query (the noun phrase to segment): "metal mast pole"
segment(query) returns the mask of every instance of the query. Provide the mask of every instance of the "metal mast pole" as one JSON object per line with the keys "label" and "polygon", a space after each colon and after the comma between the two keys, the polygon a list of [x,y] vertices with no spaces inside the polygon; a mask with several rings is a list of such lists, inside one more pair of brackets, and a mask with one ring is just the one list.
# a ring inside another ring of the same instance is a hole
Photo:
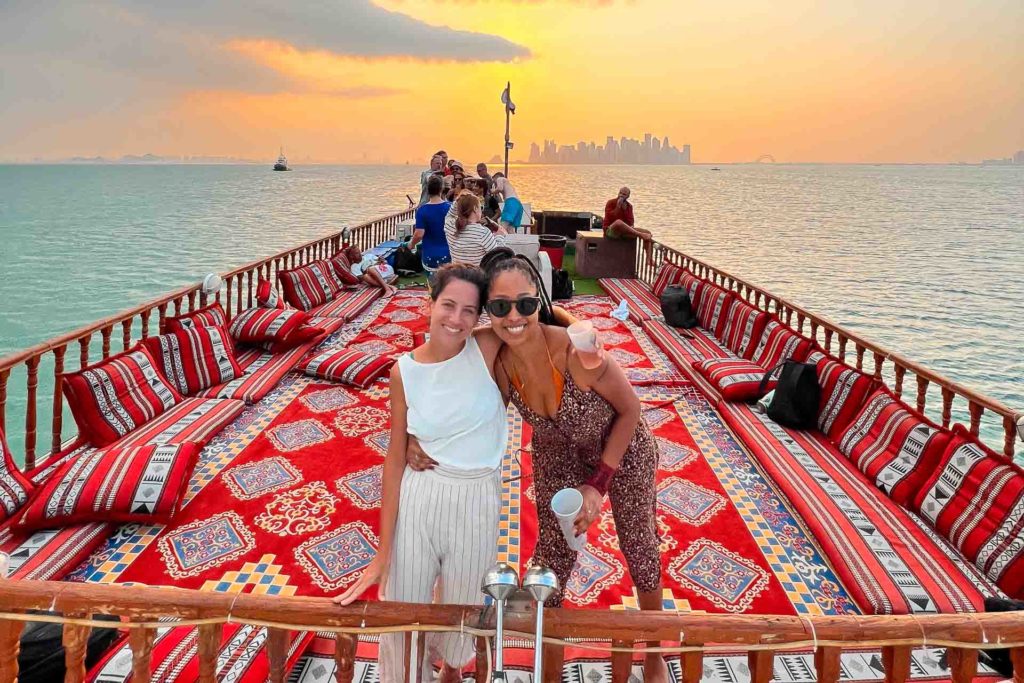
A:
{"label": "metal mast pole", "polygon": [[506,178],[508,176],[510,131],[510,108],[509,103],[511,102],[510,89],[510,82],[507,82],[506,91],[508,100],[505,104],[506,123],[505,128],[504,170],[504,174]]}

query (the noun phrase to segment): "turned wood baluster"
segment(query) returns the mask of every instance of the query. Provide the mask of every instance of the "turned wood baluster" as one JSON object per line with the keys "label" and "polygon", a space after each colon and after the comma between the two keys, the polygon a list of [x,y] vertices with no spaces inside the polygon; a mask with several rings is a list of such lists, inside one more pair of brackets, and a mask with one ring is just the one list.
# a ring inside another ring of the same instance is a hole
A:
{"label": "turned wood baluster", "polygon": [[200,624],[198,628],[199,683],[216,683],[216,668],[222,635],[222,624]]}
{"label": "turned wood baluster", "polygon": [[951,406],[955,395],[953,391],[944,387],[941,389],[942,405],[942,426],[948,428],[951,421]]}
{"label": "turned wood baluster", "polygon": [[818,333],[819,325],[817,321],[811,318],[810,323],[810,339],[816,343],[818,342]]}
{"label": "turned wood baluster", "polygon": [[63,406],[61,387],[64,368],[64,360],[67,346],[62,345],[54,350],[54,388],[53,399],[51,452],[56,453],[60,451],[61,442]]}
{"label": "turned wood baluster", "polygon": [[894,362],[894,378],[895,376],[894,392],[897,398],[902,398],[903,386],[906,368],[899,364]]}
{"label": "turned wood baluster", "polygon": [[337,633],[336,638],[334,658],[336,666],[335,679],[337,683],[352,683],[354,675],[354,667],[357,642],[357,638],[354,634],[342,633]]}
{"label": "turned wood baluster", "polygon": [[127,351],[131,343],[131,337],[132,319],[129,319],[122,321],[122,341],[123,351]]}
{"label": "turned wood baluster", "polygon": [[226,280],[226,297],[224,306],[226,318],[230,321],[233,317],[232,305],[233,282],[234,278],[229,276]]}
{"label": "turned wood baluster", "polygon": [[158,334],[162,334],[164,332],[165,322],[167,315],[167,303],[163,303],[158,306],[158,323],[157,328]]}
{"label": "turned wood baluster", "polygon": [[833,336],[833,330],[829,328],[825,328],[824,333],[824,349],[827,353],[831,353],[832,340]]}
{"label": "turned wood baluster", "polygon": [[785,314],[785,322],[787,326],[792,327],[793,310],[787,307],[784,308]]}
{"label": "turned wood baluster", "polygon": [[19,669],[18,658],[20,647],[20,638],[22,634],[24,622],[16,621],[0,621],[0,683],[17,683]]}
{"label": "turned wood baluster", "polygon": [[478,683],[487,683],[488,667],[488,642],[486,638],[478,635],[475,639],[475,675],[474,680]]}
{"label": "turned wood baluster", "polygon": [[39,356],[34,356],[27,360],[27,394],[25,448],[26,452],[25,467],[27,471],[35,466],[35,454],[37,419],[37,403],[36,399],[38,384],[38,368],[40,360]]}
{"label": "turned wood baluster", "polygon": [[78,340],[80,346],[79,363],[80,370],[87,367],[89,363],[91,335],[86,335]]}
{"label": "turned wood baluster", "polygon": [[1010,649],[1010,656],[1014,674],[1013,683],[1024,683],[1024,647]]}
{"label": "turned wood baluster", "polygon": [[268,628],[268,637],[266,645],[266,649],[269,662],[269,680],[273,683],[284,683],[287,675],[286,665],[287,653],[290,637],[290,632],[284,629]]}
{"label": "turned wood baluster", "polygon": [[864,361],[865,348],[859,344],[856,344],[856,369],[862,371],[863,369],[863,359]]}
{"label": "turned wood baluster", "polygon": [[845,336],[841,335],[839,337],[839,359],[845,362],[847,352],[847,348],[848,340]]}
{"label": "turned wood baluster", "polygon": [[[253,306],[253,299],[254,293],[253,289],[254,272],[250,269],[247,273],[247,307],[250,308]],[[239,301],[239,312],[241,312],[241,298]]]}
{"label": "turned wood baluster", "polygon": [[[66,671],[64,679],[65,683],[80,683],[85,680],[86,672],[85,661],[88,638],[91,630],[89,626],[70,624],[64,624],[63,629],[62,642],[65,649],[65,665]],[[84,618],[88,616],[84,614],[67,614],[68,617]]]}
{"label": "turned wood baluster", "polygon": [[928,379],[919,375],[916,377],[917,381],[917,411],[924,414],[927,398],[927,392],[930,382]]}
{"label": "turned wood baluster", "polygon": [[884,355],[876,351],[877,352],[873,352],[874,370],[873,378],[879,382],[882,382],[882,367],[885,359]]}
{"label": "turned wood baluster", "polygon": [[977,673],[979,652],[975,649],[971,648],[947,648],[947,658],[953,683],[970,683]]}
{"label": "turned wood baluster", "polygon": [[[611,662],[612,675],[611,676],[612,683],[626,683],[630,677],[632,662],[632,652],[619,652],[617,651],[612,653]],[[618,648],[632,648],[635,642],[631,640],[612,640],[612,646]]]}
{"label": "turned wood baluster", "polygon": [[882,661],[885,674],[885,683],[903,683],[909,678],[911,666],[911,647],[907,646],[886,646],[882,648]]}
{"label": "turned wood baluster", "polygon": [[838,683],[841,671],[841,665],[840,661],[841,649],[837,647],[818,647],[815,652],[814,656],[815,668],[817,676],[817,683]]}
{"label": "turned wood baluster", "polygon": [[183,298],[180,296],[174,299],[174,316],[178,316],[182,313],[182,308]]}
{"label": "turned wood baluster", "polygon": [[757,650],[748,652],[748,667],[750,671],[750,683],[769,683],[773,677],[773,664],[774,652],[766,650]]}
{"label": "turned wood baluster", "polygon": [[129,644],[132,654],[132,676],[134,681],[148,681],[152,675],[151,656],[155,638],[155,630],[150,628],[132,628],[129,633]]}
{"label": "turned wood baluster", "polygon": [[[191,312],[196,309],[196,298],[197,292],[194,290],[189,292],[187,296],[188,302],[188,311]],[[219,296],[219,290],[218,292],[218,298]],[[205,300],[203,303],[206,304]]]}
{"label": "turned wood baluster", "polygon": [[151,310],[148,309],[141,314],[142,327],[141,325],[141,338],[145,339],[149,337],[149,327],[151,314]]}
{"label": "turned wood baluster", "polygon": [[805,321],[805,317],[803,313],[797,313],[797,324],[796,329],[798,333],[803,334],[803,330]]}
{"label": "turned wood baluster", "polygon": [[101,349],[101,358],[105,359],[109,357],[110,353],[112,330],[112,326],[105,326],[101,331],[102,344]]}
{"label": "turned wood baluster", "polygon": [[8,370],[2,370],[0,373],[0,431],[6,432],[6,413],[7,391],[7,384],[9,379],[10,371]]}
{"label": "turned wood baluster", "polygon": [[416,680],[416,675],[412,673],[413,667],[418,665],[412,663],[412,638],[413,634],[410,632],[403,632],[403,649],[404,675],[403,679],[404,683]]}
{"label": "turned wood baluster", "polygon": [[[703,653],[699,651],[688,651],[680,654],[681,683],[699,683],[703,674]],[[689,646],[697,646],[702,644],[684,639],[683,644]]]}
{"label": "turned wood baluster", "polygon": [[[1015,451],[1015,441],[1017,433],[1015,421],[1012,416],[1005,416],[1003,421],[1004,435],[1004,446],[1003,451],[1006,456],[1012,459]],[[1017,671],[1024,671],[1024,667],[1022,667]]]}
{"label": "turned wood baluster", "polygon": [[984,410],[983,406],[972,401],[969,402],[970,424],[970,430],[971,434],[978,436],[980,429],[980,421]]}

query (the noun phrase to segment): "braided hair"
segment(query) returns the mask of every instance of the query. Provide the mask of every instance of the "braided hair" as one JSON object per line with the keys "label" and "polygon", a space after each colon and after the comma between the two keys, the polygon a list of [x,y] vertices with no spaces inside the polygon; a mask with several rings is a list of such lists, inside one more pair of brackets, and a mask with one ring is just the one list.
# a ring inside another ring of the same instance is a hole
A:
{"label": "braided hair", "polygon": [[542,278],[533,263],[525,255],[517,254],[507,247],[498,247],[485,254],[481,261],[481,265],[488,277],[488,282],[492,283],[498,275],[505,272],[516,271],[527,277],[536,287],[541,303],[539,311],[539,321],[544,324],[555,324],[555,320],[550,296],[543,284]]}

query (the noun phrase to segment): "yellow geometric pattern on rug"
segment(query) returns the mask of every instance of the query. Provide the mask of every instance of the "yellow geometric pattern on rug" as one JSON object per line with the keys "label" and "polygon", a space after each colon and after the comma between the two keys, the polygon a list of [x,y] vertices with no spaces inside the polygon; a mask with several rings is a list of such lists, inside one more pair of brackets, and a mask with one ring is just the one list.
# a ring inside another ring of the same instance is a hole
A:
{"label": "yellow geometric pattern on rug", "polygon": [[206,591],[233,593],[242,593],[248,586],[252,586],[251,594],[260,595],[276,595],[289,596],[293,595],[298,587],[289,585],[290,576],[281,573],[283,566],[275,563],[276,558],[275,554],[265,554],[257,562],[245,562],[240,569],[226,572],[220,580],[207,580],[199,590]]}
{"label": "yellow geometric pattern on rug", "polygon": [[508,440],[507,449],[501,465],[502,491],[502,505],[499,524],[498,552],[497,557],[498,561],[507,563],[518,570],[520,561],[520,523],[522,500],[521,471],[518,455],[521,451],[523,438],[523,419],[513,405],[508,408]]}
{"label": "yellow geometric pattern on rug", "polygon": [[[684,598],[676,598],[670,588],[662,588],[662,609],[667,612],[701,614],[707,613],[703,610],[693,610],[690,605],[689,601]],[[609,609],[622,611],[627,610],[640,610],[638,599],[637,590],[633,587],[631,595],[623,597],[620,605],[614,605]]]}
{"label": "yellow geometric pattern on rug", "polygon": [[814,595],[790,560],[788,553],[750,498],[742,483],[734,475],[730,464],[724,459],[685,401],[676,401],[673,405],[710,467],[716,474],[722,486],[734,504],[772,571],[779,581],[798,614],[819,615],[823,612]]}

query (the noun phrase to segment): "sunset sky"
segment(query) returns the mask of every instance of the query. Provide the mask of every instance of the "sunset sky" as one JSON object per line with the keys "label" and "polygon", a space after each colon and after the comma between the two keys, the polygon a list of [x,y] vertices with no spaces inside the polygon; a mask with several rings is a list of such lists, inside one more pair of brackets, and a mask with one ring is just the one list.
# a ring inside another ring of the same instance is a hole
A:
{"label": "sunset sky", "polygon": [[946,162],[1008,156],[1024,146],[1024,6],[1021,0],[692,1],[688,0],[386,0],[173,2],[1,0],[0,11],[0,161],[132,154],[211,155],[272,160],[280,144],[293,161],[422,163],[441,146],[469,164],[501,152],[504,120],[499,94],[509,79],[518,111],[513,120],[514,158],[526,158],[530,142],[553,138],[562,143],[650,133],[692,145],[695,162],[750,161],[767,152],[780,161],[863,162]]}

